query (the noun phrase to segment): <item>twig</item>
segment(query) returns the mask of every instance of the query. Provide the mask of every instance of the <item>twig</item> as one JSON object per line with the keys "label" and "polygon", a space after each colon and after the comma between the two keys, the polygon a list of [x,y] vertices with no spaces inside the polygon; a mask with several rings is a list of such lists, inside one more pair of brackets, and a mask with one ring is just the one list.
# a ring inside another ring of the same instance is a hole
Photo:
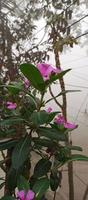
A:
{"label": "twig", "polygon": [[57,199],[56,198],[56,192],[55,190],[53,200]]}
{"label": "twig", "polygon": [[1,152],[2,156],[5,161],[6,156],[5,158],[5,154],[2,150]]}
{"label": "twig", "polygon": [[87,185],[83,198],[83,200],[86,200],[88,195],[88,185]]}
{"label": "twig", "polygon": [[50,86],[49,87],[49,91],[54,100],[58,106],[62,109],[62,105],[58,102],[53,93]]}

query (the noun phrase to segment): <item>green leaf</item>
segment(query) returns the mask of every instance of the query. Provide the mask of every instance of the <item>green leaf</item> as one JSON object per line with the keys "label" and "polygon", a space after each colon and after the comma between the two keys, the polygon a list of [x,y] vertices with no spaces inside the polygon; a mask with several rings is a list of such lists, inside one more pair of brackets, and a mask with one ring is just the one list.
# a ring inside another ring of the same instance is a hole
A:
{"label": "green leaf", "polygon": [[53,128],[45,127],[41,127],[37,129],[36,132],[41,136],[39,137],[43,136],[52,140],[61,141],[65,141],[66,139],[66,135]]}
{"label": "green leaf", "polygon": [[18,141],[16,140],[6,140],[8,141],[3,141],[1,142],[0,140],[0,151],[7,149],[10,149],[16,145]]}
{"label": "green leaf", "polygon": [[67,158],[67,161],[88,161],[88,157],[84,155],[76,154],[72,154],[71,157]]}
{"label": "green leaf", "polygon": [[58,98],[58,97],[63,95],[64,94],[76,92],[80,92],[80,90],[67,90],[60,92],[60,93],[53,98],[53,97],[49,99],[45,102],[45,104],[51,101],[55,98],[55,99]]}
{"label": "green leaf", "polygon": [[52,147],[54,144],[54,142],[48,139],[44,139],[43,137],[43,139],[39,138],[35,138],[37,137],[33,138],[33,142],[35,143],[35,147],[37,145],[47,147]]}
{"label": "green leaf", "polygon": [[48,190],[49,186],[49,182],[48,178],[42,178],[38,180],[37,180],[33,187],[33,191],[35,192],[36,196],[36,200],[40,200],[40,199],[47,190]]}
{"label": "green leaf", "polygon": [[57,114],[58,112],[47,113],[47,112],[43,110],[38,112],[33,112],[33,114],[31,116],[31,120],[35,125],[39,125],[46,124],[50,123]]}
{"label": "green leaf", "polygon": [[33,123],[33,124],[37,125],[41,125],[46,123],[48,118],[48,113],[45,111],[41,111],[39,112],[33,112],[33,114],[31,116],[31,120]]}
{"label": "green leaf", "polygon": [[0,126],[12,125],[21,123],[25,120],[21,118],[8,118],[10,119],[5,119],[0,122]]}
{"label": "green leaf", "polygon": [[82,151],[82,148],[78,146],[66,146],[66,148],[68,148],[70,150]]}
{"label": "green leaf", "polygon": [[48,116],[47,123],[50,123],[55,117],[59,112],[50,112],[52,113],[48,113]]}
{"label": "green leaf", "polygon": [[7,195],[6,195],[0,199],[1,200],[15,200],[15,198],[11,196]]}
{"label": "green leaf", "polygon": [[8,173],[7,183],[8,185],[9,191],[12,192],[15,188],[17,184],[17,178],[18,174],[16,170],[11,166],[11,167]]}
{"label": "green leaf", "polygon": [[6,179],[4,177],[0,177],[0,181],[4,181]]}
{"label": "green leaf", "polygon": [[30,152],[30,150],[31,140],[29,136],[25,136],[27,137],[21,139],[17,145],[15,147],[12,154],[12,162],[13,168],[18,169],[22,166],[27,159]]}
{"label": "green leaf", "polygon": [[29,182],[24,178],[26,177],[20,176],[17,181],[17,184],[19,191],[22,190],[28,190],[30,187]]}
{"label": "green leaf", "polygon": [[50,186],[52,191],[56,191],[59,185],[60,187],[61,185],[61,181],[62,177],[61,172],[57,173],[51,173],[50,176]]}
{"label": "green leaf", "polygon": [[39,71],[33,64],[29,64],[23,63],[25,64],[21,64],[20,67],[21,72],[23,73],[26,78],[30,81],[32,86],[35,86],[33,87],[40,91],[44,91],[45,89],[45,83],[40,72]]}
{"label": "green leaf", "polygon": [[56,160],[60,161],[57,163],[61,165],[60,166],[65,164],[66,163],[74,161],[88,161],[88,157],[83,155],[77,154],[72,154],[71,156],[69,155],[68,157],[67,152],[63,151],[64,152],[60,152],[59,155],[57,152],[56,159]]}
{"label": "green leaf", "polygon": [[18,83],[10,84],[6,86],[11,94],[15,95],[19,93],[22,89],[23,83],[22,82]]}
{"label": "green leaf", "polygon": [[51,75],[50,79],[45,83],[47,84],[52,84],[54,81],[59,80],[68,72],[72,69],[68,69],[66,70],[65,70],[59,73],[60,74]]}
{"label": "green leaf", "polygon": [[2,132],[0,129],[0,139],[6,138],[9,137],[13,137],[11,136],[16,135],[16,133],[15,129],[10,129],[6,130],[2,130]]}
{"label": "green leaf", "polygon": [[5,182],[4,182],[0,184],[0,190],[5,186]]}
{"label": "green leaf", "polygon": [[35,99],[30,96],[28,96],[28,99],[26,96],[27,100],[28,105],[27,105],[30,111],[33,112],[35,109],[36,111],[37,104],[35,100]]}
{"label": "green leaf", "polygon": [[39,160],[34,169],[34,176],[37,177],[41,177],[45,175],[49,172],[50,169],[52,164],[51,161],[50,161],[46,159],[42,159],[40,160]]}

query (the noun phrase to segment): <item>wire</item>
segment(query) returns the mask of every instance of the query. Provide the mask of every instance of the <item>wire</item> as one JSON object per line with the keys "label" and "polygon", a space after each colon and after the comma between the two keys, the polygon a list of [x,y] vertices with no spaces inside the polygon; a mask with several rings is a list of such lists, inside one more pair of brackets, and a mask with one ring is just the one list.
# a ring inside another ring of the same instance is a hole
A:
{"label": "wire", "polygon": [[88,184],[85,183],[84,180],[82,180],[74,171],[74,174],[80,181],[82,183],[86,186],[88,186]]}
{"label": "wire", "polygon": [[[39,45],[41,45],[41,43],[43,40],[46,34],[46,32],[44,32],[44,34],[40,41],[38,42],[40,43],[38,43],[27,51],[28,52],[36,48],[38,48]],[[45,28],[45,26],[43,27],[36,33],[32,36],[32,37],[36,36],[39,32]],[[28,46],[27,44],[26,47]]]}
{"label": "wire", "polygon": [[[65,10],[61,12],[58,16],[61,16],[63,13],[64,12],[67,10],[78,1],[76,0],[71,4],[65,9],[63,9]],[[46,27],[46,25],[42,27],[38,32],[33,35],[33,38],[35,36],[40,32]],[[39,44],[41,43],[40,41]],[[37,44],[36,46],[38,46]],[[29,49],[28,51],[30,51]],[[69,27],[68,26],[68,28],[69,28]]]}
{"label": "wire", "polygon": [[[73,38],[76,39],[77,39],[88,34],[88,32],[86,32],[76,37]],[[49,40],[47,40],[42,43],[41,44],[41,45],[47,42]]]}
{"label": "wire", "polygon": [[67,27],[67,29],[79,22],[86,18],[87,16],[88,18],[88,14],[87,14],[81,18],[73,23]]}
{"label": "wire", "polygon": [[74,122],[76,122],[81,111],[81,109],[85,103],[86,100],[88,96],[88,92],[87,94],[83,100],[83,101],[80,106],[77,114],[75,118]]}
{"label": "wire", "polygon": [[83,36],[88,35],[88,32],[86,32],[76,37],[75,39],[77,39]]}

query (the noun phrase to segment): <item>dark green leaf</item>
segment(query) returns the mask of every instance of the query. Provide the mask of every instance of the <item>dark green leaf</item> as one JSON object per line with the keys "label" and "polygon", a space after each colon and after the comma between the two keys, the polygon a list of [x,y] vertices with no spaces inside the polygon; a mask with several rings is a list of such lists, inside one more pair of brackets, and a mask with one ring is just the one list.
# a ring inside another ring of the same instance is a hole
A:
{"label": "dark green leaf", "polygon": [[21,118],[8,118],[10,119],[5,119],[0,122],[0,126],[12,125],[21,123],[25,120]]}
{"label": "dark green leaf", "polygon": [[20,176],[17,181],[17,184],[19,191],[22,190],[28,190],[30,187],[29,182],[24,178],[26,177]]}
{"label": "dark green leaf", "polygon": [[4,182],[0,184],[0,190],[5,186],[5,182]]}
{"label": "dark green leaf", "polygon": [[35,99],[34,101],[34,97],[33,99],[30,95],[27,99],[28,107],[31,112],[35,110],[36,110],[37,105]]}
{"label": "dark green leaf", "polygon": [[12,154],[12,162],[13,168],[18,169],[21,167],[28,157],[30,150],[31,141],[29,136],[25,136],[27,137],[21,139],[17,145],[15,147]]}
{"label": "dark green leaf", "polygon": [[41,125],[46,123],[48,118],[48,113],[45,111],[41,111],[39,112],[33,112],[33,114],[31,116],[31,120],[33,123],[33,124],[37,125]]}
{"label": "dark green leaf", "polygon": [[16,170],[14,169],[12,168],[14,167],[11,167],[8,173],[8,177],[7,180],[9,191],[11,192],[15,189],[17,182],[17,177],[18,175]]}
{"label": "dark green leaf", "polygon": [[59,185],[60,186],[61,186],[61,182],[62,176],[61,172],[57,172],[59,173],[51,173],[50,178],[50,186],[52,191],[56,191]]}
{"label": "dark green leaf", "polygon": [[17,144],[18,141],[16,140],[6,140],[8,141],[3,141],[1,142],[0,140],[0,151],[7,149],[9,149],[13,147]]}
{"label": "dark green leaf", "polygon": [[39,160],[34,169],[34,176],[37,177],[41,177],[47,174],[49,171],[51,167],[51,163],[52,165],[51,161],[50,161],[46,159],[43,159]]}
{"label": "dark green leaf", "polygon": [[35,147],[37,145],[47,147],[52,147],[54,145],[53,141],[49,140],[50,139],[46,139],[42,138],[44,139],[38,138],[33,138],[33,140],[35,144]]}
{"label": "dark green leaf", "polygon": [[60,153],[56,155],[56,159],[60,162],[57,164],[64,165],[66,163],[73,161],[88,161],[88,157],[83,155],[77,154],[72,154],[71,156],[66,154],[65,150],[64,152],[60,152]]}
{"label": "dark green leaf", "polygon": [[46,84],[50,84],[57,80],[60,80],[65,74],[71,70],[72,69],[69,69],[65,70],[59,73],[60,74],[51,75],[50,79],[46,82]]}
{"label": "dark green leaf", "polygon": [[1,200],[15,200],[15,198],[11,196],[6,195],[0,199]]}
{"label": "dark green leaf", "polygon": [[45,83],[40,72],[39,71],[34,65],[30,64],[29,64],[23,63],[25,64],[21,64],[20,67],[21,72],[23,73],[26,78],[30,81],[32,86],[33,86],[40,91],[44,91],[45,89]]}
{"label": "dark green leaf", "polygon": [[75,92],[80,92],[80,90],[67,90],[60,92],[60,93],[53,98],[53,97],[46,101],[46,103],[50,102],[51,101],[55,98],[55,99],[58,98],[58,97],[63,95],[64,94]]}
{"label": "dark green leaf", "polygon": [[35,125],[39,125],[46,124],[50,123],[57,114],[58,112],[47,113],[46,111],[42,110],[43,111],[35,112],[31,115],[31,120]]}
{"label": "dark green leaf", "polygon": [[42,178],[38,180],[37,180],[33,187],[33,191],[35,192],[36,196],[36,200],[40,200],[44,193],[48,190],[49,186],[49,182],[48,178]]}
{"label": "dark green leaf", "polygon": [[15,129],[11,129],[7,130],[3,130],[1,131],[0,129],[0,139],[13,136],[14,135],[16,135],[16,133]]}
{"label": "dark green leaf", "polygon": [[70,150],[82,151],[82,148],[78,146],[66,146],[66,148],[68,148]]}
{"label": "dark green leaf", "polygon": [[7,86],[6,86],[8,89],[10,93],[14,95],[19,93],[22,89],[22,85],[24,84],[20,83],[16,84],[18,83],[14,84],[10,84]]}
{"label": "dark green leaf", "polygon": [[48,113],[48,116],[47,123],[50,123],[59,112],[50,112],[52,113]]}
{"label": "dark green leaf", "polygon": [[71,157],[70,157],[66,160],[71,161],[88,161],[88,157],[84,155],[76,154],[72,154]]}
{"label": "dark green leaf", "polygon": [[6,179],[4,177],[0,177],[0,181],[4,181]]}
{"label": "dark green leaf", "polygon": [[41,136],[43,136],[50,139],[58,141],[65,141],[66,139],[66,135],[53,128],[45,127],[41,127],[37,129],[36,132]]}

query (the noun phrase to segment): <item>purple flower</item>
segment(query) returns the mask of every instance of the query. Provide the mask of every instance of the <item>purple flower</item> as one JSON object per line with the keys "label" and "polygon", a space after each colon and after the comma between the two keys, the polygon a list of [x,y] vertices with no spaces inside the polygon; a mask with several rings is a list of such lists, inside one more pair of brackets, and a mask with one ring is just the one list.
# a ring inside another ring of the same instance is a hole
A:
{"label": "purple flower", "polygon": [[26,89],[30,86],[30,81],[29,80],[25,78],[24,81],[24,85]]}
{"label": "purple flower", "polygon": [[74,129],[78,126],[76,125],[66,121],[62,115],[58,115],[55,119],[56,120],[54,120],[56,124],[61,125],[65,126],[64,127],[64,128],[69,129]]}
{"label": "purple flower", "polygon": [[65,122],[64,125],[65,128],[70,129],[74,129],[78,126],[77,125],[67,122]]}
{"label": "purple flower", "polygon": [[33,200],[35,195],[35,194],[32,190],[28,190],[27,193],[23,190],[19,191],[18,190],[17,197],[18,199],[21,200]]}
{"label": "purple flower", "polygon": [[38,62],[37,67],[41,74],[44,79],[44,80],[48,80],[51,74],[56,74],[61,72],[61,70],[57,68],[55,68],[49,64],[43,63],[39,63]]}
{"label": "purple flower", "polygon": [[54,119],[55,123],[60,124],[58,125],[63,125],[65,121],[64,117],[62,115],[58,115],[55,119],[55,121]]}
{"label": "purple flower", "polygon": [[17,105],[18,104],[8,101],[6,104],[6,105],[9,110],[13,110],[16,109]]}
{"label": "purple flower", "polygon": [[46,110],[47,113],[51,113],[52,112],[52,108],[50,107],[49,106]]}

